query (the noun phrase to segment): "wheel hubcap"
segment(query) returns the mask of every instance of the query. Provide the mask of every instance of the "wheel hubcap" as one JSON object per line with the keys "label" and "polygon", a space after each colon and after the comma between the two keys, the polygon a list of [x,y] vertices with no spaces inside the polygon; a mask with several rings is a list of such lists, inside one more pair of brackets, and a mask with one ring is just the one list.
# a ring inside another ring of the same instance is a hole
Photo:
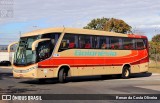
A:
{"label": "wheel hubcap", "polygon": [[125,72],[125,76],[128,77],[129,73],[129,71],[127,69]]}

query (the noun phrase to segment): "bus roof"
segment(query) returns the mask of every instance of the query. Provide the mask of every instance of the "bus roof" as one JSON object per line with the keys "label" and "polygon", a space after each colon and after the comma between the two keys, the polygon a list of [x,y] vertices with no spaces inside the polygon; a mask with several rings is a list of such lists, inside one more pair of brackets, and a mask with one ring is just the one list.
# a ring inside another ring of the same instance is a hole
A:
{"label": "bus roof", "polygon": [[51,28],[41,29],[26,33],[21,36],[22,37],[34,36],[43,34],[52,33],[57,33],[55,32],[60,33],[64,32],[66,33],[81,34],[87,34],[85,35],[89,34],[96,35],[111,36],[127,37],[136,38],[148,38],[145,36],[140,35],[128,34],[124,34],[112,32],[103,31],[95,30],[86,29],[74,28],[67,28],[61,27],[59,28]]}

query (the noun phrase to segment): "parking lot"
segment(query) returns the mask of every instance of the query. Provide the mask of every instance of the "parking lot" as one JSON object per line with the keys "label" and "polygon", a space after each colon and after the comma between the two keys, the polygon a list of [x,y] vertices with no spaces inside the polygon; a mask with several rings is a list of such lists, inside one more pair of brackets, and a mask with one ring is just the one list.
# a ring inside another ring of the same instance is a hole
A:
{"label": "parking lot", "polygon": [[[68,83],[66,83],[62,84],[58,83],[57,79],[50,79],[45,82],[47,83],[40,83],[36,80],[26,79],[16,79],[12,77],[12,72],[11,68],[8,68],[0,67],[0,93],[7,94],[13,93],[24,94],[159,94],[160,92],[160,75],[155,73],[154,74],[150,73],[142,74],[136,74],[132,75],[130,79],[121,79],[115,76],[108,76],[108,78],[104,79],[103,80],[100,76],[84,77],[78,77],[70,78]],[[98,102],[106,102],[102,100]],[[66,102],[70,103],[73,101],[68,101]],[[63,101],[56,101],[59,102],[65,102]],[[110,102],[115,102],[113,101],[107,101]]]}

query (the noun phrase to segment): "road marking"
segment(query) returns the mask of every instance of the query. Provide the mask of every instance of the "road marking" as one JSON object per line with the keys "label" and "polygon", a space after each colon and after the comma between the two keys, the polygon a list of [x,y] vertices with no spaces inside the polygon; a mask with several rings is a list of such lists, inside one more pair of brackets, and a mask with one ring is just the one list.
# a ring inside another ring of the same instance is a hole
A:
{"label": "road marking", "polygon": [[160,89],[160,85],[151,85],[149,86],[134,86],[137,87],[147,89],[158,91],[160,91],[159,87]]}
{"label": "road marking", "polygon": [[160,75],[159,73],[154,73],[151,75]]}

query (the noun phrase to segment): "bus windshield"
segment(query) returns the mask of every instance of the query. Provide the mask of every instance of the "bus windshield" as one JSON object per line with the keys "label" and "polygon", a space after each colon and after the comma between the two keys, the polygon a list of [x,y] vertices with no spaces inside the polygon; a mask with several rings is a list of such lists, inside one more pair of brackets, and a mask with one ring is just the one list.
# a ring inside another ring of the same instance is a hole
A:
{"label": "bus windshield", "polygon": [[[19,45],[16,52],[15,51],[14,60],[14,65],[21,65],[19,66],[29,65],[46,59],[50,57],[52,53],[56,43],[57,43],[58,39],[59,39],[60,33],[46,33],[48,34],[36,35],[38,36],[22,37],[20,38]],[[38,43],[38,46],[37,46],[35,51],[32,51],[32,43],[37,40],[40,39],[44,39],[46,38],[50,38],[50,40],[46,41],[45,41]]]}
{"label": "bus windshield", "polygon": [[39,39],[39,36],[33,36],[31,37],[24,37],[20,38],[19,45],[16,52],[15,53],[14,60],[14,64],[17,65],[28,65],[36,62],[36,53],[32,51],[32,44],[35,40]]}

